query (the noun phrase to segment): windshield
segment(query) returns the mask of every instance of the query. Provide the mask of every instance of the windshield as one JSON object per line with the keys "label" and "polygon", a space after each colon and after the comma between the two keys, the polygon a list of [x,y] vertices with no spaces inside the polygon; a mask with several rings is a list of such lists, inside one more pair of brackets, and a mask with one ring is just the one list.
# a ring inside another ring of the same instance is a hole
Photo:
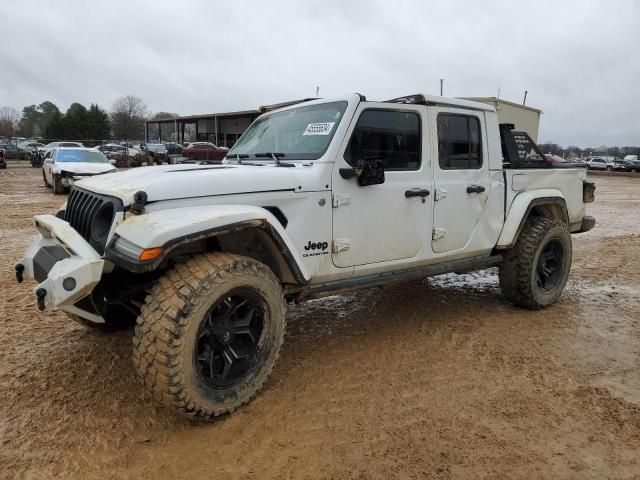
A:
{"label": "windshield", "polygon": [[79,162],[102,163],[108,163],[107,159],[100,151],[79,150],[59,150],[56,155],[55,162]]}
{"label": "windshield", "polygon": [[238,155],[253,155],[266,153],[283,153],[286,159],[314,160],[322,156],[328,147],[348,105],[346,101],[336,102],[305,106],[274,113],[257,119],[235,144],[227,154],[228,159]]}
{"label": "windshield", "polygon": [[58,145],[59,142],[52,142],[48,144],[44,147],[47,148],[53,148]]}

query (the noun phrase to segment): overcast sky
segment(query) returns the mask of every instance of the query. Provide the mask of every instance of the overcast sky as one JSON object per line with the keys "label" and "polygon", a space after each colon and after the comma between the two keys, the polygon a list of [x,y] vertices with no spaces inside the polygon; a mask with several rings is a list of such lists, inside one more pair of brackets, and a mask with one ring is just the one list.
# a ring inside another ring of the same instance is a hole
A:
{"label": "overcast sky", "polygon": [[527,104],[544,110],[539,140],[569,145],[640,145],[640,0],[596,1],[329,1],[258,1],[156,0],[140,1],[0,0],[0,104],[20,109],[50,99],[64,111],[72,101],[88,105],[94,101],[109,111],[115,98],[129,93],[143,98],[151,110],[192,114],[251,109],[263,104],[314,96],[317,85],[325,98],[352,92],[364,93],[369,99],[386,99],[413,93],[439,94],[439,78],[445,78],[444,96],[496,96],[500,87],[500,97],[521,103],[524,91],[528,90]]}

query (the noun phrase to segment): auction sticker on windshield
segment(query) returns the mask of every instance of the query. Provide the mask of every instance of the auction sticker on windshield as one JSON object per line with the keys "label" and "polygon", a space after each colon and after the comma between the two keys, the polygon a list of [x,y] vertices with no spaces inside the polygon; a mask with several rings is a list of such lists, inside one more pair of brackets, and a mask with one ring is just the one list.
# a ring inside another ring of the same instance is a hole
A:
{"label": "auction sticker on windshield", "polygon": [[336,122],[324,122],[322,123],[312,123],[308,124],[304,131],[303,135],[329,135],[332,129]]}

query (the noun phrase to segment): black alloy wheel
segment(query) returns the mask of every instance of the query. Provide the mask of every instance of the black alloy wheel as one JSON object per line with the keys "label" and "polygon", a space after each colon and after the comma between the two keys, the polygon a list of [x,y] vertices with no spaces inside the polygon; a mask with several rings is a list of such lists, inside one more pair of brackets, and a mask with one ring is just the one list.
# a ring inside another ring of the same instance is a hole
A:
{"label": "black alloy wheel", "polygon": [[559,281],[563,277],[565,253],[562,242],[557,239],[552,239],[543,248],[538,258],[536,272],[536,277],[537,287],[544,292],[548,292],[557,286]]}
{"label": "black alloy wheel", "polygon": [[215,389],[227,389],[240,382],[255,369],[258,363],[260,341],[264,327],[266,310],[264,300],[253,290],[240,288],[230,292],[212,306],[201,321],[196,338],[197,343],[193,353],[198,378],[209,387]]}

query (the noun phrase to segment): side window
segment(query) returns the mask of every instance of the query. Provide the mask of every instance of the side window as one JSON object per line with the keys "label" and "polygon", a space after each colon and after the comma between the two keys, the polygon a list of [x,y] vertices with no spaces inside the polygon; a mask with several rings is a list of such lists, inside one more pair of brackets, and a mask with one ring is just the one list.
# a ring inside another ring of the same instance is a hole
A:
{"label": "side window", "polygon": [[480,128],[480,123],[478,118],[474,116],[440,113],[437,119],[439,162],[440,168],[444,170],[453,169],[478,169],[482,167],[482,150]]}
{"label": "side window", "polygon": [[421,140],[420,119],[418,114],[414,112],[379,110],[364,110],[359,118],[344,155],[345,160],[354,167],[359,160],[378,159],[382,161],[385,170],[419,170],[421,159]]}

